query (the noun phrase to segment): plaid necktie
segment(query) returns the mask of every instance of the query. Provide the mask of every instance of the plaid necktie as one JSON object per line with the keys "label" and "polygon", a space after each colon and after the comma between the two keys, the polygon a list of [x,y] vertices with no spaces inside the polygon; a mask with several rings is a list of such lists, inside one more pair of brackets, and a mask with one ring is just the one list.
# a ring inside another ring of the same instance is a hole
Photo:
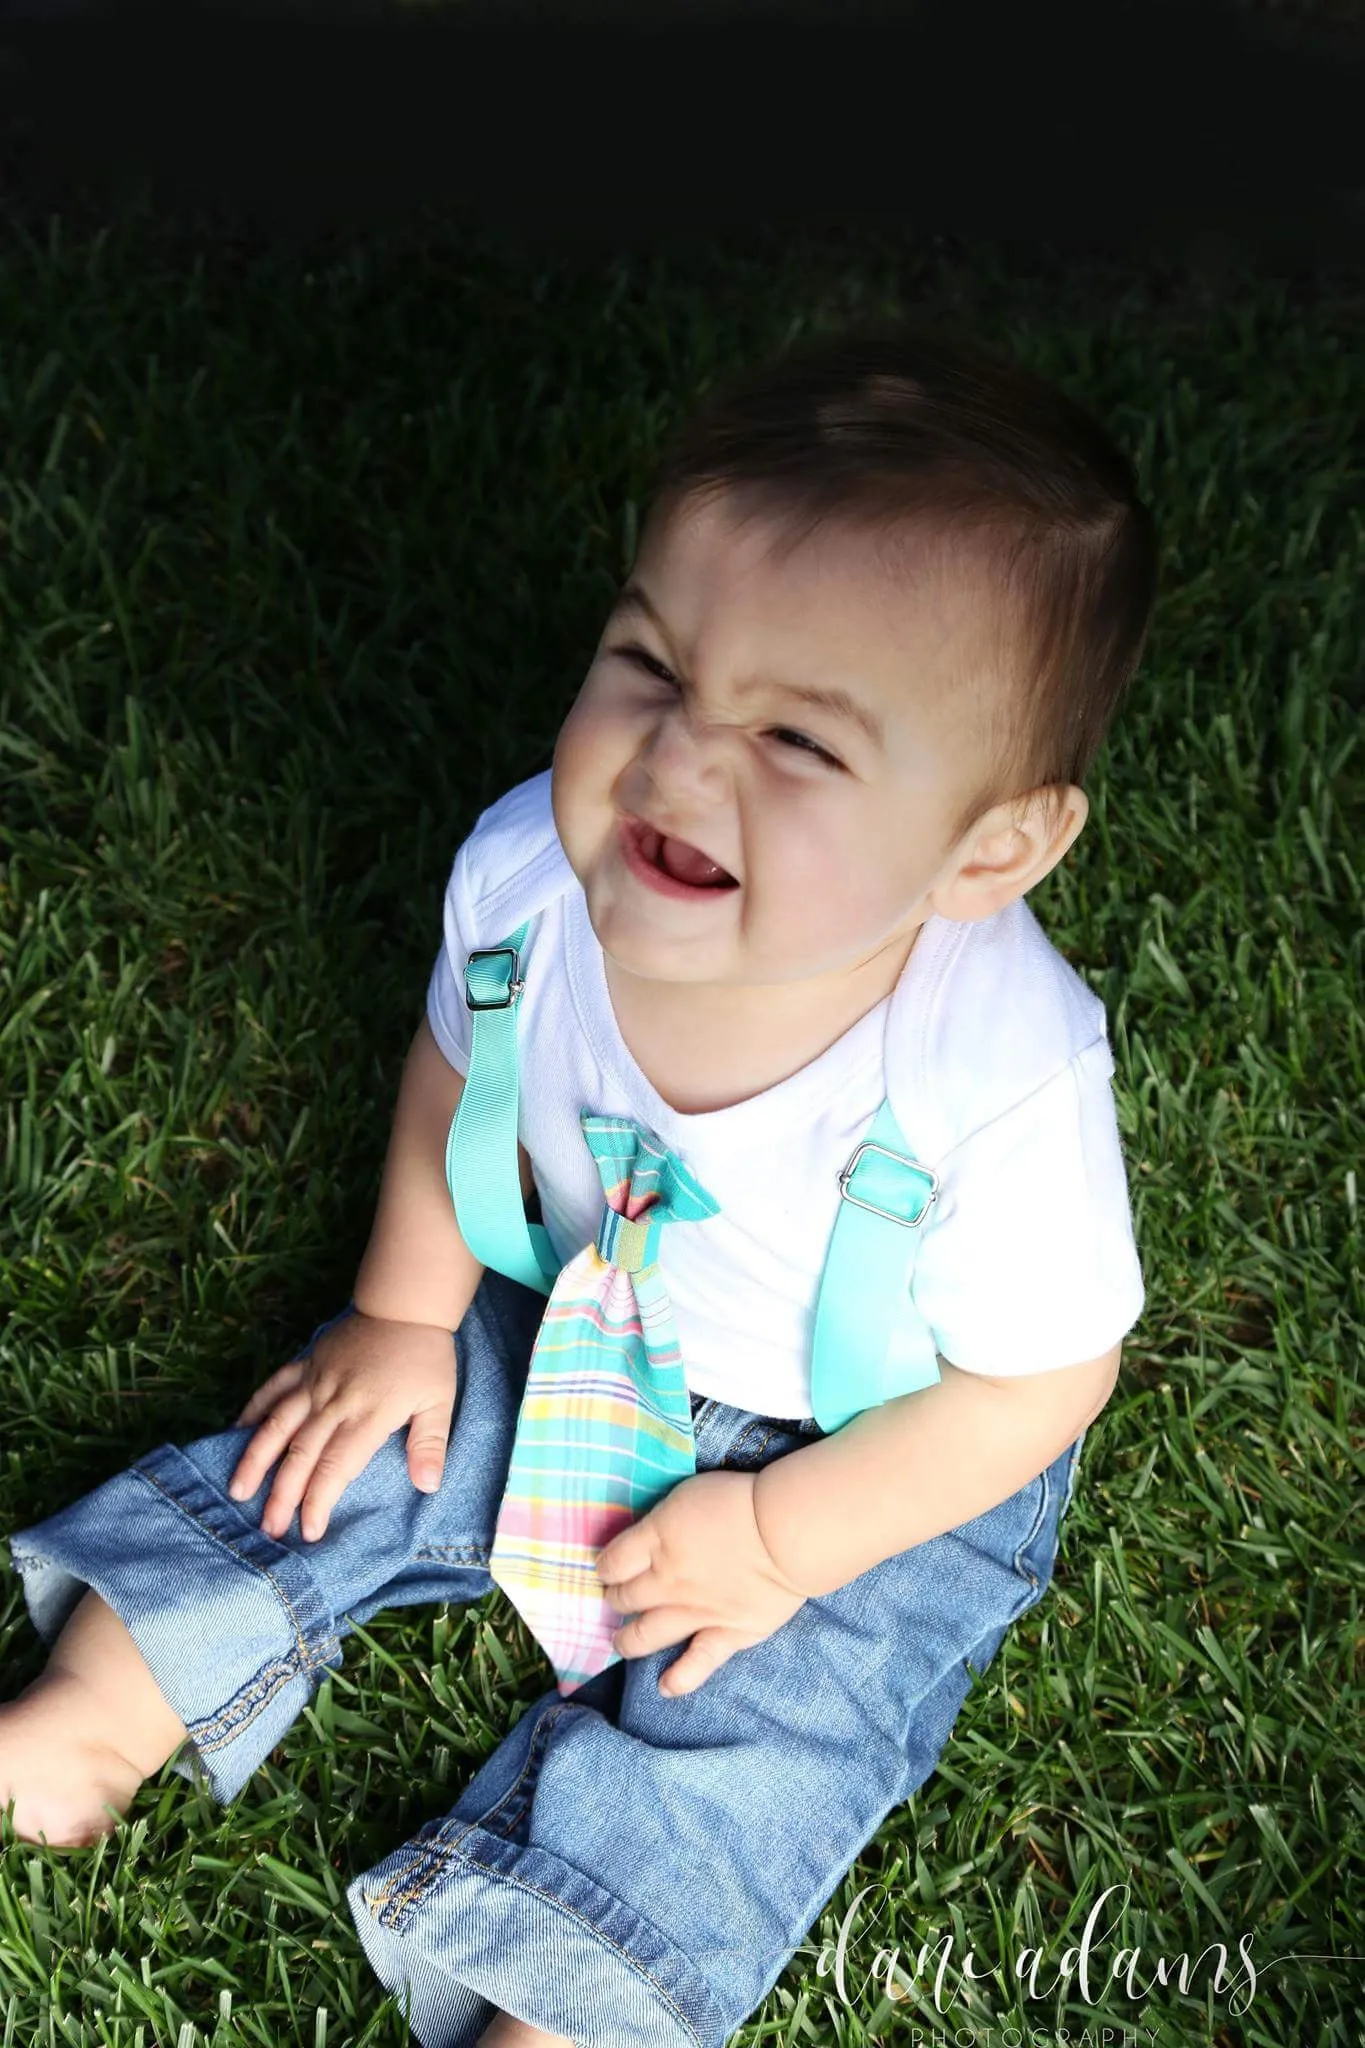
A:
{"label": "plaid necktie", "polygon": [[599,1550],[696,1470],[689,1394],[670,1301],[658,1265],[658,1240],[665,1223],[703,1220],[720,1208],[680,1160],[631,1120],[582,1112],[579,1121],[603,1183],[605,1205],[596,1240],[565,1264],[555,1282],[535,1341],[488,1569],[550,1657],[564,1696],[620,1658],[609,1640],[624,1618],[608,1607],[595,1569]]}

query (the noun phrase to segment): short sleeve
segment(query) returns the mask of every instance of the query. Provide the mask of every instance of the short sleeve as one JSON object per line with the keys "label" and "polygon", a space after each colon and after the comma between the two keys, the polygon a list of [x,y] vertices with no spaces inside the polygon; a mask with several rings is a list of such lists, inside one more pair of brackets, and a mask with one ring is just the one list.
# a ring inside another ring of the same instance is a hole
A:
{"label": "short sleeve", "polygon": [[464,841],[456,856],[445,892],[443,911],[444,940],[430,977],[427,995],[427,1017],[434,1037],[446,1060],[463,1076],[467,1077],[472,1051],[472,1017],[464,998],[464,970],[468,955],[478,942],[473,935],[473,916],[468,883],[468,840]]}
{"label": "short sleeve", "polygon": [[1033,1095],[955,1147],[941,1165],[941,1195],[920,1245],[913,1286],[915,1300],[933,1332],[940,1355],[961,1370],[1001,1377],[1066,1368],[1103,1355],[1125,1336],[1142,1314],[1145,1298],[1111,1083],[1113,1060],[1108,1041],[1100,1037]]}

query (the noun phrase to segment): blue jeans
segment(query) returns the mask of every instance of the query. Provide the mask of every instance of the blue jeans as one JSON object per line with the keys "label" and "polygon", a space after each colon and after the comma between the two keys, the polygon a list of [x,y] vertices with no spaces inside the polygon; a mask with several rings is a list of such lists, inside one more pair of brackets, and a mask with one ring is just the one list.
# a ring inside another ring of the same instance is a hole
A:
{"label": "blue jeans", "polygon": [[[656,1687],[685,1644],[615,1663],[566,1700],[549,1688],[483,1764],[453,1808],[349,1884],[348,1903],[370,1964],[399,2001],[422,2048],[471,2048],[496,2006],[586,2048],[719,2048],[761,2004],[866,1844],[933,1771],[976,1671],[988,1666],[1010,1625],[1045,1594],[1085,1434],[1005,1503],[805,1604],[771,1637],[736,1654],[694,1692],[666,1699]],[[10,1542],[34,1626],[51,1643],[88,1584],[120,1615],[189,1736],[174,1768],[192,1779],[196,1764],[221,1802],[236,1796],[306,1704],[351,1626],[390,1606],[478,1601],[494,1590],[486,1566],[543,1296],[488,1272],[457,1334],[458,1390],[442,1486],[434,1496],[416,1491],[406,1471],[404,1430],[393,1434],[341,1496],[321,1541],[266,1537],[259,1526],[273,1474],[248,1503],[229,1500],[226,1485],[254,1429],[232,1428],[177,1448],[167,1444]],[[697,1469],[756,1470],[819,1436],[816,1422],[773,1419],[694,1395]]]}

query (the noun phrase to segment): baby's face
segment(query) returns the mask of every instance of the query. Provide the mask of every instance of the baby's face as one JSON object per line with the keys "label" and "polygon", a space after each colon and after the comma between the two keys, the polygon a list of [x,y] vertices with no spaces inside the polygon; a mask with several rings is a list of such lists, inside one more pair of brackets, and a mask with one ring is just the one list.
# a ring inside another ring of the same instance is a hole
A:
{"label": "baby's face", "polygon": [[[556,826],[604,951],[631,974],[656,981],[735,986],[840,977],[885,953],[907,954],[939,885],[964,855],[946,836],[981,767],[973,731],[973,688],[952,689],[958,671],[973,673],[977,615],[966,597],[937,595],[926,577],[909,592],[868,562],[866,541],[825,533],[784,558],[765,559],[773,530],[756,522],[742,528],[722,502],[649,535],[629,579],[648,603],[617,603],[555,747],[551,793]],[[700,850],[734,879],[734,887],[658,888],[639,871],[658,842],[633,859],[626,841],[634,820]],[[803,687],[845,693],[872,728],[792,693]]]}

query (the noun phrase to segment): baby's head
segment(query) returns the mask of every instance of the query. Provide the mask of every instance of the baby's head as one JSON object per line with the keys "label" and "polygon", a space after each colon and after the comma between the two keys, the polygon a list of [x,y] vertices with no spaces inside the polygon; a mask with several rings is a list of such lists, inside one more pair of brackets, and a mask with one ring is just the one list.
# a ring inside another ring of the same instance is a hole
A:
{"label": "baby's head", "polygon": [[[729,985],[864,978],[890,987],[929,913],[972,922],[1026,893],[1063,858],[1089,814],[1082,786],[1143,653],[1156,590],[1156,536],[1129,463],[1089,412],[1025,368],[941,331],[899,323],[831,337],[736,379],[682,429],[659,469],[631,570],[555,748],[552,791],[556,824],[602,945],[626,970],[650,980]],[[684,876],[706,872],[658,845],[659,833],[702,851],[729,880],[673,893],[646,878],[660,859]]]}

